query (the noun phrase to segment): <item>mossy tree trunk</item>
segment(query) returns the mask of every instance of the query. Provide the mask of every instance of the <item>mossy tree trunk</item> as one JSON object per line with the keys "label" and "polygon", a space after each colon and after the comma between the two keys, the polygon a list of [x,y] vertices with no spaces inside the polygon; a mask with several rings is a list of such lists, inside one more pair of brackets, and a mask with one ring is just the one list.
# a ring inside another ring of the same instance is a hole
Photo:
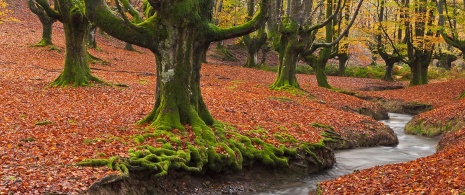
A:
{"label": "mossy tree trunk", "polygon": [[52,27],[53,23],[57,21],[56,19],[48,16],[44,9],[33,0],[28,0],[28,6],[31,11],[36,15],[37,15],[42,25],[42,37],[40,41],[37,43],[33,45],[35,46],[44,46],[53,45],[52,40]]}
{"label": "mossy tree trunk", "polygon": [[65,33],[66,49],[64,69],[57,79],[53,81],[52,85],[57,86],[85,86],[89,85],[91,81],[101,82],[97,77],[92,76],[87,59],[86,36],[87,38],[90,23],[89,22],[84,14],[84,10],[80,10],[79,3],[73,0],[64,0],[56,1],[56,10],[51,8],[47,0],[36,0],[44,9],[50,17],[52,17],[63,23]]}
{"label": "mossy tree trunk", "polygon": [[[414,13],[418,19],[414,21],[414,25],[413,26],[409,20],[405,20],[405,31],[407,43],[407,56],[408,60],[402,60],[407,63],[411,69],[412,73],[412,77],[409,85],[422,85],[428,83],[428,67],[431,62],[433,52],[435,44],[431,39],[435,36],[432,30],[428,30],[429,27],[433,26],[433,22],[435,19],[434,11],[436,10],[431,8],[426,0],[420,0],[414,2],[415,10],[414,8]],[[406,8],[411,5],[408,0],[405,0],[404,4]],[[437,37],[440,34],[436,34]]]}
{"label": "mossy tree trunk", "polygon": [[299,58],[299,52],[297,48],[298,45],[297,40],[297,36],[294,34],[289,34],[282,32],[280,39],[278,52],[279,62],[278,66],[277,77],[273,84],[269,87],[272,89],[298,88],[300,88],[295,74],[296,70],[297,62]]}
{"label": "mossy tree trunk", "polygon": [[409,66],[411,70],[411,74],[410,85],[414,86],[417,85],[421,85],[422,83],[421,74],[422,76],[420,62],[417,60],[410,63]]}
{"label": "mossy tree trunk", "polygon": [[262,46],[266,43],[267,37],[266,33],[264,31],[264,27],[263,27],[254,35],[247,35],[243,37],[245,39],[243,39],[247,49],[247,59],[246,63],[243,67],[254,68],[258,68],[258,53]]}
{"label": "mossy tree trunk", "polygon": [[[332,47],[327,47],[322,49],[318,55],[318,59],[316,61],[315,67],[316,75],[318,86],[326,88],[332,88],[329,84],[327,80],[326,71],[326,65],[331,56]],[[329,43],[333,41],[334,31],[334,21],[333,21],[326,23],[325,34],[325,40],[328,44]],[[326,16],[329,17],[333,12],[333,0],[327,0],[326,3]]]}
{"label": "mossy tree trunk", "polygon": [[425,55],[425,57],[421,58],[420,64],[421,70],[420,68],[421,81],[420,79],[421,84],[428,84],[428,71],[429,65],[430,65],[432,60],[431,59],[431,54],[429,55]]}
{"label": "mossy tree trunk", "polygon": [[184,129],[184,124],[189,124],[193,126],[198,126],[213,125],[213,119],[203,101],[200,90],[200,71],[202,51],[206,42],[198,39],[202,37],[196,34],[195,29],[186,26],[166,29],[168,33],[166,38],[159,44],[171,50],[160,50],[156,52],[157,76],[157,87],[156,100],[153,111],[140,123],[150,123],[158,129],[164,129],[168,130],[175,129]]}
{"label": "mossy tree trunk", "polygon": [[327,79],[326,70],[326,65],[328,61],[330,58],[330,56],[332,48],[323,48],[318,55],[318,57],[314,66],[315,68],[315,72],[317,80],[318,86],[330,89],[332,88]]}
{"label": "mossy tree trunk", "polygon": [[[437,4],[437,8],[439,15],[439,26],[441,26],[440,33],[446,43],[450,46],[454,47],[458,49],[462,52],[462,58],[465,58],[465,41],[459,37],[459,31],[457,27],[457,19],[454,17],[448,18],[448,20],[444,19],[444,8],[448,9],[452,8],[447,4],[445,0],[439,0]],[[440,57],[439,56],[440,61],[444,62],[440,64],[447,64],[446,68],[450,69],[452,62],[456,60],[458,57],[450,53],[447,53]],[[453,15],[457,15],[459,8],[458,4],[454,3],[452,7],[453,11]],[[451,27],[449,33],[446,33],[444,26],[445,22],[446,21],[450,24],[447,26]],[[464,5],[465,9],[465,3]]]}
{"label": "mossy tree trunk", "polygon": [[[244,63],[244,67],[253,68],[258,68],[258,63],[257,65],[258,57],[258,53],[261,47],[266,43],[267,39],[267,35],[265,32],[265,26],[263,26],[257,31],[259,32],[249,34],[244,36],[243,39],[245,45],[247,49],[247,60],[245,65]],[[253,17],[253,15],[255,11],[255,0],[248,0],[247,6],[248,10],[248,16],[249,18]]]}

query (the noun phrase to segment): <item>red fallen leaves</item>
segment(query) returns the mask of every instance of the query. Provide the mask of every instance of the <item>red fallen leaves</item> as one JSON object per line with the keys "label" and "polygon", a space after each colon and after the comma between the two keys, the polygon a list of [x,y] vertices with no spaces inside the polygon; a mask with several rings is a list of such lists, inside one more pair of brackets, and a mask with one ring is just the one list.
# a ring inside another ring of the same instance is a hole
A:
{"label": "red fallen leaves", "polygon": [[[460,194],[465,192],[465,130],[462,125],[462,129],[450,133],[446,133],[438,145],[440,149],[436,154],[409,162],[376,167],[364,170],[332,180],[320,183],[323,194],[455,194]],[[363,92],[372,96],[413,102],[429,103],[434,105],[435,109],[420,114],[414,117],[414,121],[432,124],[438,127],[445,126],[449,123],[453,123],[464,124],[465,99],[456,99],[465,88],[465,80],[461,79],[452,81],[412,87],[402,90],[396,90],[377,92]]]}
{"label": "red fallen leaves", "polygon": [[[456,194],[463,193],[465,189],[465,137],[459,136],[455,141],[453,145],[451,145],[433,155],[415,160],[409,162],[375,167],[367,169],[329,181],[320,183],[323,194]],[[463,135],[464,128],[457,133]],[[450,136],[456,137],[454,134]]]}

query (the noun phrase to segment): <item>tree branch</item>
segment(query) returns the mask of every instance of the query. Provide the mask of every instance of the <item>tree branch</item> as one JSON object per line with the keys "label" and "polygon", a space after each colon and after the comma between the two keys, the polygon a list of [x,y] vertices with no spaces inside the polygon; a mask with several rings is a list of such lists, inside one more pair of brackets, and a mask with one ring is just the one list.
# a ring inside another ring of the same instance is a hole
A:
{"label": "tree branch", "polygon": [[[305,29],[305,33],[308,33],[324,27],[330,22],[334,19],[339,12],[341,7],[341,0],[338,0],[338,3],[336,8],[332,15],[329,16],[326,20],[319,24],[317,24],[313,26],[306,30]],[[361,0],[362,3],[363,0]],[[358,14],[358,12],[355,13]]]}
{"label": "tree branch", "polygon": [[[310,50],[303,55],[313,54],[318,48],[324,47],[327,48],[331,47],[335,45],[348,33],[356,18],[359,12],[361,6],[363,2],[363,0],[360,0],[359,4],[357,6],[353,17],[348,25],[344,30],[333,42],[329,43],[317,43],[313,44]],[[335,14],[334,12],[332,16],[336,15]]]}
{"label": "tree branch", "polygon": [[156,41],[153,34],[147,30],[143,28],[137,27],[131,23],[131,25],[127,24],[124,19],[122,19],[119,17],[115,16],[106,4],[104,0],[85,0],[86,14],[90,21],[91,21],[107,33],[116,38],[132,44],[134,44],[146,48],[153,49],[154,41]]}
{"label": "tree branch", "polygon": [[[120,0],[115,0],[115,3],[118,10],[121,16],[125,22],[125,24],[132,28],[136,31],[140,33],[143,33],[143,29],[142,29],[135,25],[128,19],[121,6],[119,3]],[[127,0],[121,0],[125,9],[127,9],[134,18],[138,17],[137,18],[135,22],[139,23],[141,20],[138,14],[137,13],[135,17],[134,14],[135,10],[132,7]],[[132,8],[133,10],[130,9]],[[138,19],[140,20],[137,20]]]}
{"label": "tree branch", "polygon": [[44,10],[47,14],[48,16],[56,19],[60,21],[61,23],[63,20],[62,15],[58,12],[56,10],[52,9],[48,1],[49,0],[35,0]]}
{"label": "tree branch", "polygon": [[258,29],[266,22],[268,15],[268,5],[270,0],[261,0],[260,9],[258,14],[254,16],[251,20],[241,25],[229,28],[221,28],[215,25],[211,24],[208,26],[207,41],[212,42],[218,41],[226,39],[233,38],[246,35]]}

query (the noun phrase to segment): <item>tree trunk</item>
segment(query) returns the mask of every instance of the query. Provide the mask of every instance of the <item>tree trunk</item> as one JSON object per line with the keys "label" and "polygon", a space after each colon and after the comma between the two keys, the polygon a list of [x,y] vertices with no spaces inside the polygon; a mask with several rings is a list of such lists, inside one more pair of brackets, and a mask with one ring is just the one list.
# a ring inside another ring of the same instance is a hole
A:
{"label": "tree trunk", "polygon": [[346,71],[346,65],[348,61],[349,57],[347,53],[340,53],[338,54],[339,68],[339,76],[346,76],[345,69]]}
{"label": "tree trunk", "polygon": [[296,39],[296,35],[286,35],[282,34],[279,47],[279,61],[278,68],[277,77],[274,83],[269,87],[272,89],[294,88],[300,88],[295,74],[296,70],[296,66],[299,56],[299,52],[295,51]]}
{"label": "tree trunk", "polygon": [[[316,61],[315,67],[318,86],[328,88],[328,89],[332,88],[329,84],[327,80],[327,77],[325,72],[326,64],[330,58],[332,47],[328,47],[330,48],[323,48],[320,52]],[[328,44],[329,43],[333,41],[334,30],[333,25],[334,21],[331,22],[330,22],[326,25],[325,34],[325,40]],[[326,17],[328,17],[332,14],[333,10],[333,1],[331,0],[327,0],[326,13]]]}
{"label": "tree trunk", "polygon": [[314,66],[316,73],[316,75],[318,86],[330,89],[333,87],[328,83],[327,79],[326,70],[326,65],[330,57],[331,48],[324,48],[320,51],[317,61],[316,59],[316,63]]}
{"label": "tree trunk", "polygon": [[29,0],[28,2],[28,6],[31,11],[36,15],[37,15],[42,25],[42,37],[40,41],[37,43],[33,45],[36,46],[44,46],[53,45],[52,40],[52,27],[53,23],[57,21],[57,20],[53,18],[48,16],[44,9],[40,6],[37,5],[33,0]]}
{"label": "tree trunk", "polygon": [[421,68],[420,61],[416,60],[409,64],[410,70],[411,68],[411,73],[412,77],[410,81],[410,85],[414,86],[417,85],[421,85]]}
{"label": "tree trunk", "polygon": [[393,76],[392,78],[393,72],[393,68],[395,63],[394,61],[390,62],[392,61],[386,61],[386,69],[385,74],[383,80],[388,81],[394,81]]}
{"label": "tree trunk", "polygon": [[61,12],[64,16],[63,23],[65,34],[66,44],[66,48],[65,63],[63,71],[60,75],[51,85],[58,86],[66,86],[70,85],[77,86],[87,86],[90,81],[102,82],[99,79],[91,75],[91,72],[87,61],[86,38],[88,31],[89,27],[89,23],[87,20],[81,21],[75,18],[81,16],[76,16],[71,13],[71,6],[71,1],[59,1]]}
{"label": "tree trunk", "polygon": [[52,40],[52,27],[53,23],[57,20],[49,20],[52,18],[47,19],[40,19],[42,26],[42,36],[41,41],[34,45],[38,46],[42,46],[53,45]]}
{"label": "tree trunk", "polygon": [[97,26],[93,24],[90,24],[88,28],[89,28],[87,38],[87,44],[88,48],[93,48],[95,49],[99,47],[97,47],[96,38],[96,34]]}
{"label": "tree trunk", "polygon": [[264,31],[264,30],[263,26],[256,35],[248,35],[244,36],[244,42],[246,46],[247,50],[247,54],[248,54],[246,63],[243,67],[253,68],[257,68],[259,67],[257,63],[258,61],[258,53],[260,49],[266,42],[267,37]]}
{"label": "tree trunk", "polygon": [[202,57],[205,47],[203,43],[196,41],[194,29],[190,28],[173,28],[168,30],[169,34],[167,39],[162,42],[164,48],[173,48],[169,50],[163,49],[158,52],[154,52],[156,56],[157,74],[161,76],[157,77],[156,98],[156,102],[152,111],[148,116],[141,121],[141,123],[150,123],[158,129],[168,130],[175,129],[184,130],[184,124],[189,124],[195,127],[203,127],[206,125],[212,125],[214,121],[205,104],[201,95],[200,86],[200,70]]}
{"label": "tree trunk", "polygon": [[136,51],[132,44],[128,43],[126,43],[124,49],[128,51]]}
{"label": "tree trunk", "polygon": [[[422,85],[424,84],[428,84],[428,68],[431,61],[431,60],[426,59],[422,58],[423,59],[420,63],[421,68],[420,72],[421,76],[420,84]],[[429,59],[431,59],[430,57]]]}

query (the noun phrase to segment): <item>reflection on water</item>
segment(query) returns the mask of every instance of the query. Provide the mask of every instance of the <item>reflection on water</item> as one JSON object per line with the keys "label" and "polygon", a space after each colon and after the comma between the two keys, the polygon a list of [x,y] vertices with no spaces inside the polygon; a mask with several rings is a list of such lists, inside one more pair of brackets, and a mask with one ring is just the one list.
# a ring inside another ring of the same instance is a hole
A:
{"label": "reflection on water", "polygon": [[316,185],[318,182],[327,180],[351,173],[355,170],[360,170],[380,165],[404,162],[430,155],[436,152],[436,146],[439,140],[432,138],[404,134],[404,128],[407,122],[411,120],[413,116],[394,113],[389,113],[390,119],[381,121],[385,124],[391,127],[397,134],[400,143],[394,147],[376,147],[345,150],[336,152],[336,160],[337,162],[333,168],[310,176],[303,181],[274,187],[266,191],[253,193],[255,194],[264,195],[307,195],[310,190],[316,189]]}

